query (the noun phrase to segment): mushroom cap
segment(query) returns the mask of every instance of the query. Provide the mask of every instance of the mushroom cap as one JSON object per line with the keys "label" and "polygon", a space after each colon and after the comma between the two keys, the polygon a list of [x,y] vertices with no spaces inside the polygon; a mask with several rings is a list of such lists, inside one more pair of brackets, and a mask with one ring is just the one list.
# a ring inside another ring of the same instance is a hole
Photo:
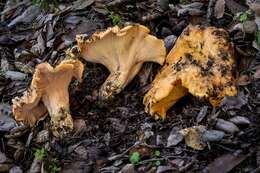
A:
{"label": "mushroom cap", "polygon": [[13,105],[12,108],[13,114],[16,120],[17,121],[21,121],[30,126],[31,127],[35,125],[37,121],[46,116],[47,110],[43,103],[39,100],[41,100],[41,91],[40,91],[35,88],[31,88],[24,92],[22,98],[16,97],[12,100]]}
{"label": "mushroom cap", "polygon": [[182,97],[188,93],[188,92],[195,96],[207,98],[213,106],[218,106],[225,96],[232,96],[237,94],[237,92],[233,75],[235,63],[233,46],[229,39],[228,34],[225,30],[212,27],[205,28],[201,28],[193,26],[188,26],[183,32],[166,58],[166,63],[159,74],[156,76],[151,88],[146,95],[144,99],[144,103],[146,107],[146,111],[153,115],[157,114],[158,117],[164,118],[168,109]]}
{"label": "mushroom cap", "polygon": [[117,26],[112,27],[103,32],[95,32],[89,39],[85,34],[76,36],[77,43],[77,47],[72,48],[68,53],[71,56],[75,57],[79,56],[90,62],[98,63],[102,64],[108,68],[110,72],[110,76],[108,77],[106,81],[101,88],[100,92],[101,98],[109,98],[115,94],[119,93],[134,77],[138,73],[141,68],[143,63],[147,61],[157,62],[162,65],[165,59],[166,51],[163,40],[158,39],[155,37],[149,34],[149,29],[141,25],[137,24],[135,25],[127,26],[121,29]]}
{"label": "mushroom cap", "polygon": [[59,136],[62,135],[73,128],[73,122],[70,114],[69,107],[69,99],[68,86],[74,76],[77,80],[81,80],[84,68],[83,64],[77,60],[65,60],[60,63],[55,69],[50,64],[46,63],[42,63],[37,66],[34,73],[30,88],[21,98],[17,98],[13,100],[13,113],[17,121],[22,121],[32,126],[37,122],[42,115],[43,110],[45,111],[44,113],[48,110],[51,120],[52,129],[55,136]]}

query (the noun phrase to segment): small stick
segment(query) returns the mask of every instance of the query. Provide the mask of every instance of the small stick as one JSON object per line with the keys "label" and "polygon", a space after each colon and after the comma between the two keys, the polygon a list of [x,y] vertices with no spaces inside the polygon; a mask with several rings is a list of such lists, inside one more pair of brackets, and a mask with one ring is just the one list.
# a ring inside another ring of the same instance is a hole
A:
{"label": "small stick", "polygon": [[214,6],[216,2],[216,0],[209,0],[207,12],[207,20],[208,24],[210,24],[212,15],[213,15],[214,11]]}
{"label": "small stick", "polygon": [[108,7],[120,5],[120,4],[125,3],[130,1],[132,0],[115,0],[107,4]]}
{"label": "small stick", "polygon": [[141,19],[142,22],[147,22],[162,16],[164,14],[159,13],[155,13],[153,14],[149,14],[145,16],[144,15]]}

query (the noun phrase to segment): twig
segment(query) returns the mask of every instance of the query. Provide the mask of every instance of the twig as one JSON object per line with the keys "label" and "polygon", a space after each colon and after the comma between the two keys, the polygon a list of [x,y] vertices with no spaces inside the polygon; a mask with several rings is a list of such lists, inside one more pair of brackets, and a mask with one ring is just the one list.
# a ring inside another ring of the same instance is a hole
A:
{"label": "twig", "polygon": [[163,156],[165,157],[155,158],[149,159],[141,161],[138,163],[136,164],[139,165],[140,165],[155,161],[162,161],[174,158],[175,159],[188,159],[188,157],[182,156]]}
{"label": "twig", "polygon": [[159,161],[163,161],[168,159],[166,158],[151,158],[153,159],[149,159],[138,162],[136,165],[142,165],[150,162]]}
{"label": "twig", "polygon": [[[108,158],[109,161],[112,161],[117,160],[122,157],[123,157],[132,149],[138,146],[146,147],[154,149],[162,148],[167,149],[170,147],[160,147],[152,145],[150,145],[142,143],[137,143],[130,147],[126,150],[120,154],[115,155]],[[183,159],[187,159],[189,157],[181,156],[166,156],[162,158],[151,159],[145,160],[141,162],[137,163],[140,164],[144,164],[148,162],[160,160],[167,160],[173,158]]]}
{"label": "twig", "polygon": [[[162,161],[167,160],[172,158],[176,158],[181,159],[186,158],[186,159],[189,157],[175,156],[165,156],[167,157],[158,158],[154,158],[141,161],[138,163],[137,164],[137,165],[141,165],[152,162],[157,161]],[[189,168],[194,164],[196,160],[193,157],[192,160],[185,165],[179,168],[179,169],[172,167],[172,171],[176,171],[183,172],[187,170]]]}
{"label": "twig", "polygon": [[107,4],[108,7],[120,5],[120,4],[125,3],[130,1],[132,0],[115,0]]}
{"label": "twig", "polygon": [[1,143],[3,151],[4,153],[6,151],[4,141],[2,137],[1,139]]}
{"label": "twig", "polygon": [[211,22],[211,18],[214,12],[214,7],[216,0],[209,0],[207,12],[207,21],[209,25]]}
{"label": "twig", "polygon": [[122,153],[117,155],[112,156],[108,158],[109,161],[113,161],[118,159],[124,156],[125,155],[133,148],[140,145],[141,144],[136,144],[130,147]]}
{"label": "twig", "polygon": [[164,14],[160,13],[156,13],[152,14],[149,14],[145,16],[144,15],[141,19],[142,22],[147,22],[162,16]]}
{"label": "twig", "polygon": [[227,151],[231,152],[235,152],[235,150],[224,146],[220,144],[217,144],[215,145]]}
{"label": "twig", "polygon": [[191,161],[179,169],[180,172],[184,172],[185,171],[189,168],[195,163],[195,159],[192,159]]}

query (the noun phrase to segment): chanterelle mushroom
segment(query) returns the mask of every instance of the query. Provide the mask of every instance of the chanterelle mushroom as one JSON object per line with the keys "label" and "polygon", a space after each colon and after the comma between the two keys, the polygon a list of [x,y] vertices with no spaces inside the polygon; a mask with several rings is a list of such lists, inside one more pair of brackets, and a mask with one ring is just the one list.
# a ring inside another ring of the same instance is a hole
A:
{"label": "chanterelle mushroom", "polygon": [[33,127],[37,121],[41,118],[45,116],[48,110],[51,119],[51,123],[53,134],[57,136],[61,137],[73,129],[73,122],[72,118],[70,114],[69,105],[69,99],[68,86],[74,76],[77,80],[81,80],[84,68],[82,63],[77,60],[65,60],[60,63],[55,69],[49,63],[44,63],[37,65],[30,88],[24,94],[21,98],[17,97],[13,99],[13,113],[17,121],[21,121]]}
{"label": "chanterelle mushroom", "polygon": [[88,40],[86,35],[77,35],[76,39],[77,41],[77,46],[68,51],[68,54],[73,57],[82,57],[88,61],[102,64],[108,68],[110,72],[110,75],[102,86],[100,90],[100,94],[101,98],[106,99],[111,97],[115,94],[119,93],[135,76],[141,68],[143,63],[147,61],[152,61],[163,65],[164,59],[165,61],[166,52],[163,41],[149,34],[149,29],[142,25],[136,24],[137,25],[128,26],[121,29],[117,26],[109,28],[103,32],[94,33]]}
{"label": "chanterelle mushroom", "polygon": [[188,26],[178,39],[175,45],[166,58],[166,63],[159,74],[155,78],[152,84],[152,87],[146,95],[144,99],[144,103],[146,107],[146,111],[158,118],[165,118],[167,110],[181,98],[189,92],[190,93],[195,96],[207,98],[213,106],[218,106],[224,97],[225,96],[231,96],[236,95],[237,91],[235,86],[235,82],[232,73],[235,65],[234,56],[233,44],[229,41],[228,34],[225,30],[212,27],[205,28],[201,28],[193,26]]}

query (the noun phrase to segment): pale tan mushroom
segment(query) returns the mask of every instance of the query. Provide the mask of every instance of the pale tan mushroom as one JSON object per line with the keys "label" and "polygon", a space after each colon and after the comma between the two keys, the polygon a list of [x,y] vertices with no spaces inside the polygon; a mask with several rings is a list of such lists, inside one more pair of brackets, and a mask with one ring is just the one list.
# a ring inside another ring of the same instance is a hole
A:
{"label": "pale tan mushroom", "polygon": [[41,92],[32,87],[25,91],[22,97],[21,98],[17,97],[16,97],[12,100],[13,104],[12,108],[14,117],[15,117],[16,121],[21,121],[30,126],[34,126],[37,122],[39,120],[47,115],[47,110],[43,103],[41,101]]}
{"label": "pale tan mushroom", "polygon": [[82,76],[84,68],[82,63],[77,60],[65,60],[60,63],[55,69],[49,63],[44,63],[37,65],[31,84],[30,89],[24,93],[24,95],[20,98],[17,97],[13,99],[13,112],[14,116],[17,121],[21,121],[33,127],[37,121],[45,115],[48,111],[51,118],[51,123],[53,134],[57,136],[61,137],[73,129],[73,122],[72,118],[70,114],[69,103],[69,98],[68,87],[73,77],[80,81],[81,81]]}
{"label": "pale tan mushroom", "polygon": [[121,29],[117,26],[110,28],[103,32],[94,33],[88,40],[87,35],[77,35],[76,39],[77,41],[77,46],[68,51],[68,54],[73,57],[81,57],[88,61],[102,64],[108,68],[110,72],[110,75],[102,86],[100,90],[100,94],[101,98],[105,99],[109,98],[118,93],[134,78],[141,68],[144,62],[149,61],[156,62],[160,64],[163,64],[166,55],[166,51],[163,40],[158,39],[154,36],[147,34],[149,33],[149,29],[142,25],[136,24],[137,25],[128,26]]}
{"label": "pale tan mushroom", "polygon": [[203,97],[209,100],[213,106],[218,106],[225,96],[234,96],[237,92],[233,75],[234,67],[235,63],[234,58],[234,51],[232,43],[229,40],[228,34],[225,30],[212,27],[202,28],[192,26],[188,26],[183,32],[166,58],[166,63],[159,74],[155,78],[152,84],[152,87],[146,95],[144,99],[144,103],[146,107],[146,111],[157,118],[165,118],[167,110],[181,98],[188,93],[198,97]]}

